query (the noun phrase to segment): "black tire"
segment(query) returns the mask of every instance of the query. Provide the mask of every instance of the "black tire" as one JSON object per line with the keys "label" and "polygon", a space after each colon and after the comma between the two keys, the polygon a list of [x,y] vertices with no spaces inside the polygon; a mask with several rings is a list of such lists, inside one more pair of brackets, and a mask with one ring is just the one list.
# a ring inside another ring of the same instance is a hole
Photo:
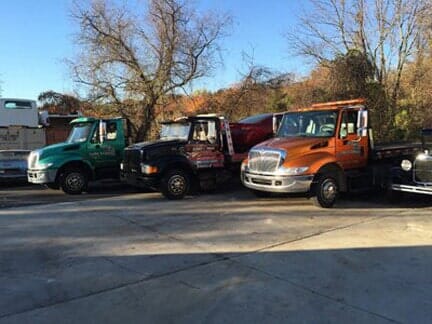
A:
{"label": "black tire", "polygon": [[339,190],[338,188],[338,184],[334,177],[327,175],[322,175],[318,177],[317,181],[313,187],[311,192],[312,196],[311,198],[315,206],[326,208],[331,208],[335,204],[338,194]]}
{"label": "black tire", "polygon": [[165,173],[162,178],[160,185],[160,189],[163,195],[167,198],[171,200],[176,200],[183,199],[188,193],[190,189],[191,185],[191,178],[189,174],[182,170],[178,169],[176,170],[170,170]]}
{"label": "black tire", "polygon": [[57,183],[49,183],[45,184],[46,187],[53,190],[58,190],[60,189],[60,185]]}
{"label": "black tire", "polygon": [[60,178],[60,186],[63,191],[68,194],[74,195],[81,194],[82,192],[87,190],[88,182],[88,178],[86,173],[82,169],[76,168],[68,169],[64,172]]}
{"label": "black tire", "polygon": [[271,196],[273,194],[270,192],[255,190],[252,189],[251,191],[256,197],[261,198],[267,198]]}

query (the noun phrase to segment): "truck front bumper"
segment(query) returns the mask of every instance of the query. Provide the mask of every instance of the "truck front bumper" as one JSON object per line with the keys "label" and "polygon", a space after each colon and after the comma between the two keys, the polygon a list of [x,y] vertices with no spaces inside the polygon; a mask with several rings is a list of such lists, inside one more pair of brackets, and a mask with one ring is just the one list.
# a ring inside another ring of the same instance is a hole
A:
{"label": "truck front bumper", "polygon": [[120,177],[121,181],[135,187],[149,188],[156,189],[159,185],[159,178],[158,174],[149,176],[135,173],[124,172],[120,172]]}
{"label": "truck front bumper", "polygon": [[40,184],[54,183],[56,179],[57,169],[48,169],[46,170],[28,170],[27,173],[27,179],[29,183]]}
{"label": "truck front bumper", "polygon": [[287,176],[277,175],[266,175],[254,173],[247,171],[242,171],[241,178],[243,184],[248,188],[255,190],[268,192],[283,193],[304,193],[309,192],[314,176],[312,175]]}
{"label": "truck front bumper", "polygon": [[392,190],[405,192],[423,194],[432,195],[432,186],[411,185],[393,184],[392,184]]}

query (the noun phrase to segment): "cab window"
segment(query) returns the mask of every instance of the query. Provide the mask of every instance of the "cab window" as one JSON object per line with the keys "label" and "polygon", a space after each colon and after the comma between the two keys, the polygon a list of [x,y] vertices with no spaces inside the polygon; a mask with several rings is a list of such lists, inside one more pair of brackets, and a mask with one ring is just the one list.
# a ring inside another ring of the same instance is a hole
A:
{"label": "cab window", "polygon": [[356,135],[357,133],[357,120],[358,112],[354,110],[349,110],[351,111],[344,111],[343,113],[341,126],[340,131],[340,138],[342,138],[351,135]]}
{"label": "cab window", "polygon": [[215,121],[200,121],[195,123],[194,122],[193,129],[192,140],[195,142],[201,143],[212,144],[216,144],[217,138],[216,125]]}
{"label": "cab window", "polygon": [[114,122],[108,122],[107,125],[106,130],[107,128],[107,140],[113,140],[117,139],[117,124]]}

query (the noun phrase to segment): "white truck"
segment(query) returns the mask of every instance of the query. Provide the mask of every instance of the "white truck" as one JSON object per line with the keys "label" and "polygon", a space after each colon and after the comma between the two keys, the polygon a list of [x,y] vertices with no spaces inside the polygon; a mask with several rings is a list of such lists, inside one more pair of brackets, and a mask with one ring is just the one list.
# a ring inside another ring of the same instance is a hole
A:
{"label": "white truck", "polygon": [[0,98],[0,150],[34,150],[52,144],[64,141],[67,137],[71,128],[69,124],[70,121],[80,116],[79,114],[60,115],[54,114],[48,114],[48,112],[39,112],[35,100],[8,98]]}
{"label": "white truck", "polygon": [[31,150],[45,146],[46,144],[45,130],[39,124],[39,115],[36,101],[23,99],[0,98],[0,150]]}

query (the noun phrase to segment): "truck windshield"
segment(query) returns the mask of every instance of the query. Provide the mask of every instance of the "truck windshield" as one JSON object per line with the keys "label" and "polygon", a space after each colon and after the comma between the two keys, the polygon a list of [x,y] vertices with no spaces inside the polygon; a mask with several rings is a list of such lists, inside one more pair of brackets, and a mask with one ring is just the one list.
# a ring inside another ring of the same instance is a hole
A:
{"label": "truck windshield", "polygon": [[286,113],[283,118],[276,137],[329,137],[334,136],[337,118],[337,111],[307,111],[303,112],[298,112]]}
{"label": "truck windshield", "polygon": [[75,124],[66,142],[69,143],[77,143],[84,142],[87,140],[91,130],[93,124],[89,123],[78,123],[80,124]]}
{"label": "truck windshield", "polygon": [[187,140],[189,136],[191,125],[190,123],[163,123],[162,126],[161,130],[160,139],[167,140],[172,139],[176,139]]}

